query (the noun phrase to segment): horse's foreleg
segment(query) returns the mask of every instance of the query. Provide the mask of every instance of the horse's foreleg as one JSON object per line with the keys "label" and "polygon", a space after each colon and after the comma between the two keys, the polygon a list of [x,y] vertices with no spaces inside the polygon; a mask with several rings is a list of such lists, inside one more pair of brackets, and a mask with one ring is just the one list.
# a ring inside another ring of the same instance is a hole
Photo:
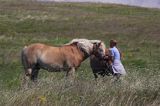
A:
{"label": "horse's foreleg", "polygon": [[94,73],[95,81],[98,77],[97,73]]}
{"label": "horse's foreleg", "polygon": [[75,68],[74,67],[72,68],[71,69],[67,71],[66,75],[67,79],[68,77],[70,81],[73,82],[75,78]]}

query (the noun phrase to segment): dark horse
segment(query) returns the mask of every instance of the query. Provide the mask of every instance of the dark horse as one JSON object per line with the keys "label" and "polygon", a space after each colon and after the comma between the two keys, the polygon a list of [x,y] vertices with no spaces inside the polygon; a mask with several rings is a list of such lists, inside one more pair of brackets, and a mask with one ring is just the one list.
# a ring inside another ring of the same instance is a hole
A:
{"label": "dark horse", "polygon": [[102,59],[95,55],[90,56],[90,65],[92,69],[92,71],[95,77],[95,79],[98,78],[98,74],[99,75],[104,77],[105,75],[110,76],[108,75],[113,75],[112,65],[111,67],[112,60],[108,49],[106,47],[105,52],[105,57]]}
{"label": "dark horse", "polygon": [[95,40],[79,39],[73,39],[72,41],[67,44],[58,47],[45,45],[40,43],[32,44],[23,48],[21,57],[25,72],[25,79],[29,77],[32,81],[35,81],[37,79],[38,73],[41,68],[49,71],[50,72],[55,72],[66,71],[66,76],[71,76],[72,79],[74,79],[75,70],[80,66],[81,62],[82,62],[87,58],[92,55],[98,55],[99,57],[103,57],[105,54],[105,46],[103,42],[99,40]]}

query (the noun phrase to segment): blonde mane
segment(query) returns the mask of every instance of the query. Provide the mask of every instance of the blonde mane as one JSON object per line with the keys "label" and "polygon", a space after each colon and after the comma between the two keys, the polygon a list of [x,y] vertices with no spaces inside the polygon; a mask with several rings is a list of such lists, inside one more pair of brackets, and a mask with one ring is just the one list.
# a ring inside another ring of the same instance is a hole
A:
{"label": "blonde mane", "polygon": [[78,44],[77,44],[79,48],[83,49],[83,51],[84,49],[86,53],[90,54],[90,53],[93,48],[93,44],[96,43],[101,43],[101,46],[105,52],[105,44],[100,40],[95,40],[81,39],[73,39],[73,40],[66,44],[67,45],[69,45],[73,43],[78,42]]}

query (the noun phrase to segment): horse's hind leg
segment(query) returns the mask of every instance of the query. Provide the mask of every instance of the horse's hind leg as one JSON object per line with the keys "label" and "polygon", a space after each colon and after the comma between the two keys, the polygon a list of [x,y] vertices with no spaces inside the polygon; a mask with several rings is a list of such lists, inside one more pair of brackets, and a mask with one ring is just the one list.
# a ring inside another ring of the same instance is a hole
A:
{"label": "horse's hind leg", "polygon": [[38,81],[37,80],[38,73],[40,68],[28,68],[30,69],[26,69],[25,72],[22,83],[22,87],[25,89],[27,89],[29,87],[29,83],[30,79],[34,82]]}
{"label": "horse's hind leg", "polygon": [[29,77],[31,76],[32,70],[30,67],[29,69],[25,69],[25,71],[22,81],[22,87],[26,89],[27,88],[28,88],[29,79],[31,79]]}
{"label": "horse's hind leg", "polygon": [[36,67],[35,66],[32,70],[31,76],[30,77],[33,82],[36,82],[37,80],[38,75],[39,71],[40,68]]}

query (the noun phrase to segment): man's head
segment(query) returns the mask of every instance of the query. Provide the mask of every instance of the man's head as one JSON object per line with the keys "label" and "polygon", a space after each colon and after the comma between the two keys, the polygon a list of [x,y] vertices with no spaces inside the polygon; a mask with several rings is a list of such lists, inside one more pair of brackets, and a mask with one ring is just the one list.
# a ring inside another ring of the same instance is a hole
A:
{"label": "man's head", "polygon": [[110,39],[110,46],[111,48],[117,45],[117,41],[112,39],[111,41]]}

